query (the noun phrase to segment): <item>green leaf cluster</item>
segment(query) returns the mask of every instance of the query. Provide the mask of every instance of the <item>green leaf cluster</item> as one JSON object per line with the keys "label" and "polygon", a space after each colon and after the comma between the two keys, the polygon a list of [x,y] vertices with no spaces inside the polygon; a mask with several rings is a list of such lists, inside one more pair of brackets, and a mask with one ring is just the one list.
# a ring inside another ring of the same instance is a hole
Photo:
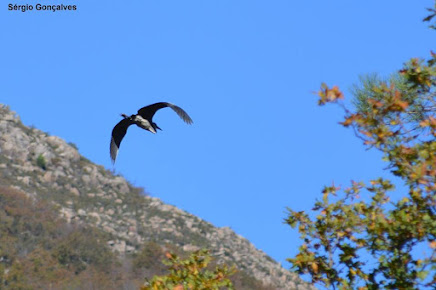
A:
{"label": "green leaf cluster", "polygon": [[233,284],[228,277],[235,273],[235,267],[230,268],[225,265],[216,266],[214,270],[207,269],[212,259],[208,250],[201,250],[193,253],[186,259],[182,259],[177,255],[170,253],[165,254],[167,259],[164,262],[168,267],[169,274],[161,276],[154,276],[151,282],[147,280],[141,290],[148,290],[172,289],[176,290],[191,289],[199,290],[228,289],[233,289]]}
{"label": "green leaf cluster", "polygon": [[41,169],[46,170],[47,168],[46,160],[45,159],[43,155],[41,154],[39,154],[36,160],[37,167],[38,165]]}

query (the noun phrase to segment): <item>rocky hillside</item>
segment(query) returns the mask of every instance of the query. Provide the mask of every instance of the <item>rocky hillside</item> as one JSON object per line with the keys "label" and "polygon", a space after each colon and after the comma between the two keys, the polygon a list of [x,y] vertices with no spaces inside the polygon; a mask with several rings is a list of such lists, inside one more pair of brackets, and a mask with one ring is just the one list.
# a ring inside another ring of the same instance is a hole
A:
{"label": "rocky hillside", "polygon": [[23,192],[35,199],[47,201],[55,205],[60,215],[69,223],[84,223],[99,229],[110,235],[107,245],[121,257],[138,252],[146,242],[155,242],[160,245],[171,244],[186,252],[192,251],[204,247],[210,249],[219,262],[234,264],[245,273],[273,289],[315,289],[304,282],[296,275],[286,270],[263,252],[257,249],[247,240],[226,227],[218,228],[207,222],[175,207],[164,203],[157,198],[147,196],[140,188],[133,187],[122,176],[116,176],[101,166],[95,164],[80,155],[75,145],[67,143],[59,137],[51,136],[37,129],[28,127],[22,124],[18,116],[6,106],[0,104],[0,185],[10,187]]}

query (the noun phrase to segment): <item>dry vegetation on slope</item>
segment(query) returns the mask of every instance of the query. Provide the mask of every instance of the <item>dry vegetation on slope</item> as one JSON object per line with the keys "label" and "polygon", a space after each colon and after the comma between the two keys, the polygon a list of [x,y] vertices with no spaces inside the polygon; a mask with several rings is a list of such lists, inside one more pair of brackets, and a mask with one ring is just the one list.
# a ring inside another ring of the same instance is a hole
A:
{"label": "dry vegetation on slope", "polygon": [[[134,187],[120,176],[115,176],[101,166],[96,165],[79,154],[74,144],[68,144],[62,139],[23,125],[15,113],[5,106],[0,106],[0,182],[2,193],[2,238],[7,239],[0,244],[0,271],[3,285],[14,281],[30,285],[61,285],[68,288],[91,288],[80,283],[94,283],[96,288],[119,289],[120,285],[125,289],[135,289],[143,282],[143,278],[162,273],[164,266],[160,262],[164,252],[171,250],[182,254],[203,248],[209,248],[217,263],[235,264],[240,271],[233,278],[237,289],[313,289],[296,275],[286,270],[260,250],[256,249],[251,243],[228,228],[217,228],[203,220],[155,198],[146,196],[142,189]],[[10,196],[18,196],[16,202],[22,202],[22,207],[9,203],[15,200]]]}

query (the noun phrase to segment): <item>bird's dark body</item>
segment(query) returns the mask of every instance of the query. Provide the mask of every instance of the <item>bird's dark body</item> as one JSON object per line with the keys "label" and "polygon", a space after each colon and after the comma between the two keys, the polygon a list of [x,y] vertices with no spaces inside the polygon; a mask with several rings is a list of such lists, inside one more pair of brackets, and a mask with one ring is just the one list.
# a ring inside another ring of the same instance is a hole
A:
{"label": "bird's dark body", "polygon": [[173,104],[165,102],[160,102],[142,108],[138,110],[138,114],[136,114],[129,116],[122,114],[123,118],[112,130],[112,134],[110,148],[110,153],[113,164],[115,162],[118,151],[120,147],[121,142],[125,135],[129,126],[135,124],[139,127],[143,129],[147,130],[155,134],[157,129],[162,130],[152,120],[153,117],[157,110],[167,107],[171,108],[178,114],[180,118],[188,124],[191,124],[193,121],[185,111],[179,107]]}

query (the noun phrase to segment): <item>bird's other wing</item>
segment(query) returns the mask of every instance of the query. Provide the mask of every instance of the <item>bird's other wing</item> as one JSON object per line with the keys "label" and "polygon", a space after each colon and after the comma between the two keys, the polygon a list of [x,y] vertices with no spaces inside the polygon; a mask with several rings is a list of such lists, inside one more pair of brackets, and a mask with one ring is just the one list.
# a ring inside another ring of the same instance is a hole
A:
{"label": "bird's other wing", "polygon": [[128,128],[133,122],[129,119],[124,119],[122,120],[113,128],[112,133],[110,147],[110,154],[112,162],[112,163],[116,163],[115,162],[121,142],[126,133]]}
{"label": "bird's other wing", "polygon": [[146,106],[138,110],[138,114],[142,117],[150,121],[151,121],[156,111],[162,108],[167,107],[169,103],[164,102],[161,102]]}
{"label": "bird's other wing", "polygon": [[173,104],[169,103],[167,103],[169,107],[173,109],[178,115],[182,120],[188,124],[192,124],[193,122],[189,115],[181,108]]}
{"label": "bird's other wing", "polygon": [[189,116],[183,109],[173,104],[165,102],[160,102],[141,108],[138,112],[138,114],[142,116],[144,118],[151,121],[156,111],[162,108],[169,107],[173,109],[183,121],[189,124],[193,123],[192,119]]}

